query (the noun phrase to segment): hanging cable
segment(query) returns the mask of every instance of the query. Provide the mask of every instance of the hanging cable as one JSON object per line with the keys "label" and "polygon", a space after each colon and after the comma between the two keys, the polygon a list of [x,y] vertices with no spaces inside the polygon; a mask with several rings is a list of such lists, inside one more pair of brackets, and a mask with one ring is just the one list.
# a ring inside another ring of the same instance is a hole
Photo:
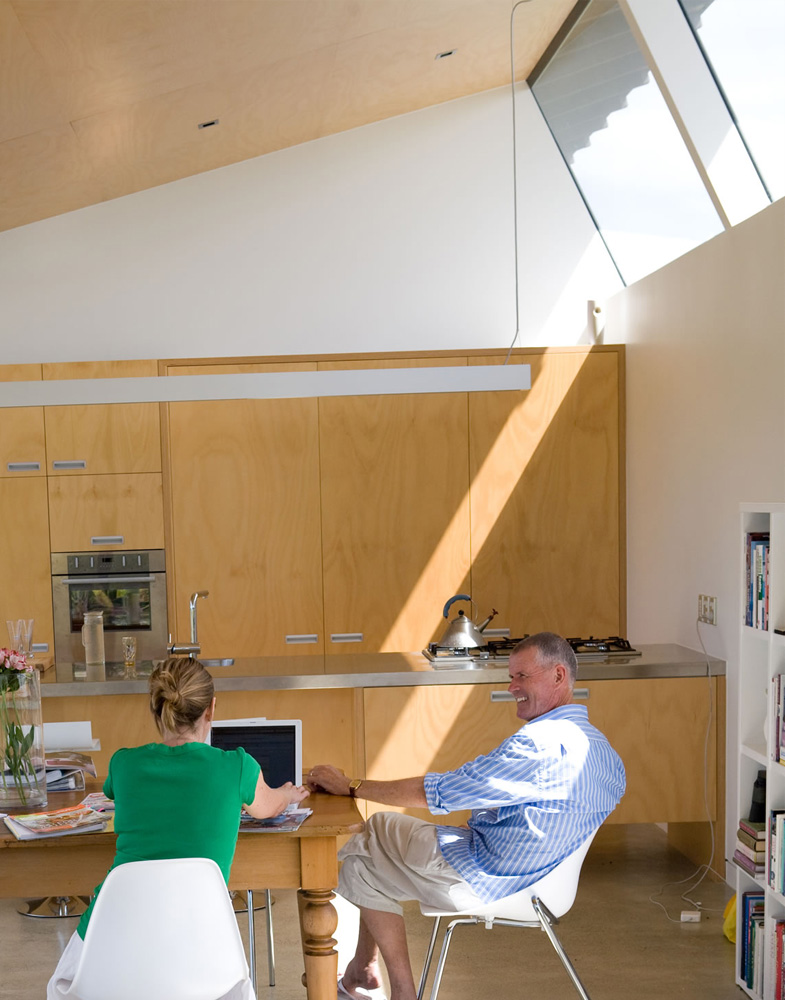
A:
{"label": "hanging cable", "polygon": [[504,361],[504,366],[508,363],[513,347],[519,335],[520,329],[519,284],[518,249],[518,217],[517,194],[517,139],[515,89],[514,23],[516,9],[531,0],[517,0],[511,11],[510,20],[510,56],[511,78],[512,132],[513,197],[514,249],[514,264],[515,314],[516,326],[515,333]]}

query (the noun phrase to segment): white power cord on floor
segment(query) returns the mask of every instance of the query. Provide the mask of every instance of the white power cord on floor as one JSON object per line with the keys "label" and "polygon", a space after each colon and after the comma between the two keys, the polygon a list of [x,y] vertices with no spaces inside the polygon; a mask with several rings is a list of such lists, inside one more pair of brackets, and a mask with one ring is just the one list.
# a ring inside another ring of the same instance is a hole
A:
{"label": "white power cord on floor", "polygon": [[661,896],[667,887],[695,881],[681,894],[680,899],[690,904],[698,914],[705,912],[723,912],[723,910],[704,907],[700,902],[693,899],[690,894],[694,892],[710,871],[724,882],[724,877],[712,867],[716,849],[714,828],[709,804],[708,789],[708,755],[711,732],[715,709],[709,660],[699,628],[699,619],[696,619],[696,630],[701,649],[706,659],[706,675],[709,687],[709,711],[704,744],[704,804],[710,833],[711,849],[709,861],[705,864],[701,865],[687,878],[677,881],[665,883],[659,891],[649,896],[649,901],[663,910],[668,920],[676,923],[693,922],[693,918],[684,916],[687,911],[683,911],[679,919],[671,917],[666,906],[655,897]]}

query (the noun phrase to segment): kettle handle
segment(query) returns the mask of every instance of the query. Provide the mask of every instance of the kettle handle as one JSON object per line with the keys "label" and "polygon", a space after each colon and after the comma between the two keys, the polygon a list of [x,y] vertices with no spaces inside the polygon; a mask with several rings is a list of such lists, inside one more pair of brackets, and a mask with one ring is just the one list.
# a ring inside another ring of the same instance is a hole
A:
{"label": "kettle handle", "polygon": [[446,603],[443,610],[443,617],[447,619],[450,606],[455,602],[460,600],[469,601],[473,604],[474,603],[470,595],[463,594],[459,594],[450,598]]}

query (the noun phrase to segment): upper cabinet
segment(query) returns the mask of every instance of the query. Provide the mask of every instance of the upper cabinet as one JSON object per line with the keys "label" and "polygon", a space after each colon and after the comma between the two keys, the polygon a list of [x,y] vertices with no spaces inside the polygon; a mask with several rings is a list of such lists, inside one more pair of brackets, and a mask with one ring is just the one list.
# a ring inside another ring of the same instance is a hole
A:
{"label": "upper cabinet", "polygon": [[[494,607],[500,612],[492,626],[509,627],[513,637],[548,629],[569,636],[624,635],[625,609],[623,494],[623,353],[618,347],[518,352],[514,362],[531,364],[531,390],[525,393],[472,393],[469,400],[471,490],[472,594],[482,615]],[[474,358],[472,364],[498,364],[498,357]]]}
{"label": "upper cabinet", "polygon": [[[326,652],[419,651],[443,630],[441,612],[446,599],[468,587],[470,568],[468,427],[468,402],[466,393],[321,398],[319,402],[319,418]],[[466,358],[420,358],[353,362],[320,362],[319,369],[466,365]]]}
{"label": "upper cabinet", "polygon": [[[189,596],[197,590],[209,590],[209,599],[199,602],[198,636],[204,657],[316,654],[324,652],[317,399],[283,399],[168,403],[168,482],[172,527],[168,549],[170,629],[177,640],[189,638]],[[168,375],[315,370],[315,364],[240,364],[190,367],[170,365]]]}
{"label": "upper cabinet", "polygon": [[[45,408],[47,471],[50,476],[67,475],[96,475],[116,473],[148,473],[162,471],[159,403],[138,403],[134,404],[117,404],[50,406]],[[82,379],[157,376],[157,361],[123,361],[119,362],[86,362],[43,365],[43,379]]]}
{"label": "upper cabinet", "polygon": [[[15,407],[0,409],[0,478],[14,478],[46,475],[46,461],[43,407]],[[0,381],[40,381],[42,376],[40,364],[23,365],[0,365]]]}

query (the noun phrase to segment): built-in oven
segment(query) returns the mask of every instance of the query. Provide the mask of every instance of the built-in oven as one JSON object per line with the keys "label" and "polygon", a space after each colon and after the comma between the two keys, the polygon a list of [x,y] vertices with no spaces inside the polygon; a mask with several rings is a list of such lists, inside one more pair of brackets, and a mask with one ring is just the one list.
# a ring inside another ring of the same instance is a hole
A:
{"label": "built-in oven", "polygon": [[134,636],[137,640],[137,664],[141,666],[165,657],[168,637],[165,563],[163,550],[53,553],[51,557],[55,644],[55,659],[58,666],[85,664],[85,653],[82,641],[82,628],[85,612],[102,611],[106,665],[123,663],[122,636]]}

